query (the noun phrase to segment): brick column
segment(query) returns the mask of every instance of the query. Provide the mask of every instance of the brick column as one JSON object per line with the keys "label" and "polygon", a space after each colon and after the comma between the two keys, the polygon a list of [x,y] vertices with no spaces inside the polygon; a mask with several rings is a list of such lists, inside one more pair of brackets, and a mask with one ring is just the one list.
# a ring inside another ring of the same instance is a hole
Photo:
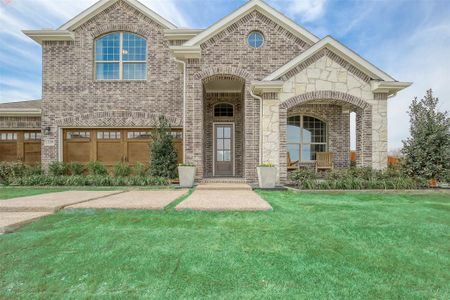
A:
{"label": "brick column", "polygon": [[373,95],[376,102],[372,107],[373,112],[372,115],[372,136],[373,140],[372,159],[372,167],[375,169],[385,169],[387,166],[388,135],[387,122],[388,124],[387,115],[387,94],[383,93],[377,93]]}
{"label": "brick column", "polygon": [[356,138],[357,166],[363,166],[372,167],[372,108],[368,107],[364,109],[358,109],[356,112]]}

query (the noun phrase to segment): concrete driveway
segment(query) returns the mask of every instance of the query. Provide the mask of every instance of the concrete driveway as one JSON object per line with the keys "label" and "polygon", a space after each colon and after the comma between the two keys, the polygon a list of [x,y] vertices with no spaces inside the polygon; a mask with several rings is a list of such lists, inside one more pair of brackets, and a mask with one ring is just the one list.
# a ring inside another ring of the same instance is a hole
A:
{"label": "concrete driveway", "polygon": [[131,191],[95,200],[85,202],[73,205],[67,206],[66,209],[79,209],[83,208],[104,209],[110,208],[117,209],[146,210],[161,210],[175,200],[185,195],[188,191],[187,189],[179,189],[175,190],[155,190],[135,191]]}

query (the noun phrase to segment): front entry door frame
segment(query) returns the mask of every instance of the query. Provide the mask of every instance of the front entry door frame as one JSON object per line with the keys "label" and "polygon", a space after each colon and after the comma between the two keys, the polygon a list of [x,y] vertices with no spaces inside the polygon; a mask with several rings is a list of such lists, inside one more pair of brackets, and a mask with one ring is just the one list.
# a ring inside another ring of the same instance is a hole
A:
{"label": "front entry door frame", "polygon": [[[236,166],[235,167],[236,160],[235,155],[236,151],[235,136],[235,123],[233,122],[213,122],[213,177],[217,176],[216,175],[216,165],[215,167],[216,161],[216,156],[217,152],[216,147],[216,126],[219,125],[223,125],[230,126],[231,124],[232,130],[232,167],[232,171],[233,177],[235,176]],[[224,177],[226,176],[222,176],[220,177]]]}

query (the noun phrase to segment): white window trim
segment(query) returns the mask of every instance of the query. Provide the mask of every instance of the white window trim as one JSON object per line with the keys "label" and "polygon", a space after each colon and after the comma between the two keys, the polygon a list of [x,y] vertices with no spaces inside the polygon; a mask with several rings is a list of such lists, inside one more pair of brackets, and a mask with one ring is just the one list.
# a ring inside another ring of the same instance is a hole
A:
{"label": "white window trim", "polygon": [[[97,81],[146,81],[148,77],[147,73],[148,69],[147,67],[148,63],[148,44],[147,39],[137,34],[129,32],[123,31],[118,31],[114,32],[111,32],[103,35],[95,39],[94,46],[94,79]],[[123,61],[123,33],[129,33],[137,36],[140,38],[144,39],[146,43],[145,48],[145,60],[141,61]],[[115,33],[119,33],[119,61],[109,61],[97,60],[97,41],[102,38],[109,35]],[[100,63],[107,64],[119,64],[119,79],[101,79],[97,78],[97,64],[102,64]],[[145,78],[141,79],[123,79],[123,64],[141,64],[143,63],[145,64]]]}
{"label": "white window trim", "polygon": [[[328,134],[328,123],[323,120],[312,115],[304,114],[292,114],[294,115],[289,115],[288,118],[298,116],[300,116],[300,141],[296,143],[294,143],[287,141],[286,145],[299,145],[299,163],[309,163],[317,161],[315,160],[302,160],[303,152],[303,146],[306,145],[325,145],[325,151],[328,151],[328,143],[329,139]],[[322,122],[326,125],[325,128],[325,135],[326,141],[321,143],[313,142],[315,143],[304,143],[303,140],[303,134],[304,118],[305,116],[314,118],[321,121]]]}

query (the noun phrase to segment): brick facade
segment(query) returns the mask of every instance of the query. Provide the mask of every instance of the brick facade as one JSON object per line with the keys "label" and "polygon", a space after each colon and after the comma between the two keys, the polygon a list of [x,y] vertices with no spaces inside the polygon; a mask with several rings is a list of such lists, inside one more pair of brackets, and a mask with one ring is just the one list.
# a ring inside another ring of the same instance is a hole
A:
{"label": "brick facade", "polygon": [[[299,114],[314,116],[326,121],[328,129],[328,150],[334,153],[335,166],[348,167],[348,154],[350,147],[350,112],[356,112],[357,164],[383,169],[387,152],[387,94],[372,93],[370,76],[328,47],[318,51],[275,80],[282,81],[281,91],[268,90],[252,96],[253,81],[261,81],[311,47],[311,41],[305,41],[269,17],[257,9],[251,9],[229,24],[198,43],[199,55],[179,58],[185,62],[185,75],[176,61],[170,47],[182,47],[188,37],[182,34],[170,40],[164,36],[168,29],[123,0],[119,0],[73,30],[74,41],[43,41],[43,87],[42,118],[34,117],[0,117],[0,128],[39,128],[51,127],[51,133],[43,136],[42,151],[43,166],[61,158],[60,131],[65,127],[120,128],[132,128],[153,127],[158,116],[163,115],[169,118],[172,126],[184,129],[184,144],[185,162],[197,165],[197,179],[213,175],[213,137],[212,130],[214,122],[235,122],[235,174],[251,183],[257,182],[256,167],[259,162],[271,162],[278,166],[280,182],[284,182],[287,177],[286,123],[288,115]],[[124,31],[138,34],[148,41],[147,80],[133,81],[98,81],[94,79],[95,64],[94,57],[95,40],[105,34],[117,31]],[[238,80],[242,85],[242,91],[206,92],[205,85],[216,80]],[[235,107],[235,115],[231,118],[215,118],[213,114],[214,104],[226,101]],[[248,34],[256,30],[264,35],[264,44],[256,50],[247,44]]]}
{"label": "brick facade", "polygon": [[[91,19],[75,30],[75,42],[43,42],[43,82],[42,127],[50,126],[52,130],[51,134],[44,136],[42,155],[43,166],[58,159],[58,128],[65,126],[121,126],[125,127],[148,126],[153,122],[148,117],[164,114],[177,123],[171,125],[180,127],[182,123],[182,75],[170,54],[169,43],[164,37],[164,28],[124,2],[119,1]],[[94,81],[94,47],[96,38],[111,31],[127,31],[139,34],[147,40],[148,47],[147,76],[147,81]],[[75,122],[65,122],[72,119]]]}

